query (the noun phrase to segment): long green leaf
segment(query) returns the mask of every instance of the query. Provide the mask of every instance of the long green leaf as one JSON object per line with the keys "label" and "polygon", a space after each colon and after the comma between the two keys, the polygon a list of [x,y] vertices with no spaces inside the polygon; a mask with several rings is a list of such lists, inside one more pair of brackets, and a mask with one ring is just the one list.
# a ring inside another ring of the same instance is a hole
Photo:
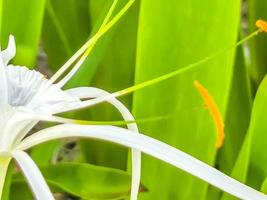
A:
{"label": "long green leaf", "polygon": [[34,67],[38,50],[39,44],[39,40],[42,26],[43,16],[45,4],[45,0],[41,0],[37,1],[33,0],[28,0],[26,4],[24,0],[1,0],[0,7],[1,8],[0,17],[1,22],[0,29],[0,35],[1,41],[0,41],[3,46],[7,44],[8,38],[10,34],[14,35],[16,39],[17,49],[17,53],[13,63],[21,65],[25,65],[29,67]]}
{"label": "long green leaf", "polygon": [[[50,186],[54,192],[61,192],[85,199],[103,200],[106,199],[120,199],[124,197],[129,195],[130,187],[130,176],[125,172],[119,170],[108,168],[100,167],[92,165],[86,164],[61,163],[61,164],[52,165],[41,167],[41,171],[48,182]],[[27,189],[21,175],[16,175],[14,178],[10,193],[11,197],[10,199],[21,199],[21,195],[29,196],[29,189],[28,194],[24,191]]]}
{"label": "long green leaf", "polygon": [[[215,51],[222,49],[235,43],[237,37],[239,22],[240,1],[188,1],[184,0],[180,1],[171,0],[167,2],[147,0],[141,2],[139,19],[137,53],[136,79],[137,83],[150,79],[174,70],[179,66],[185,65],[210,55]],[[191,154],[208,163],[213,164],[216,152],[215,146],[216,138],[215,128],[207,110],[203,108],[201,99],[193,86],[193,81],[196,79],[209,89],[224,116],[230,91],[230,85],[233,67],[233,54],[207,62],[202,68],[193,70],[180,76],[138,92],[134,96],[133,111],[137,118],[147,116],[168,114],[174,112],[179,113],[175,118],[167,123],[152,123],[141,126],[142,132],[155,134],[151,135]],[[169,166],[144,156],[143,160],[142,179],[149,191],[142,199],[204,199],[208,188],[206,184],[182,172],[178,172]]]}
{"label": "long green leaf", "polygon": [[[267,174],[267,168],[266,161],[267,163],[267,158],[266,154],[262,153],[262,149],[263,150],[267,144],[266,139],[266,129],[267,131],[266,122],[266,117],[267,107],[265,106],[267,101],[267,94],[266,90],[267,86],[267,78],[266,76],[260,85],[258,90],[254,101],[253,106],[248,132],[244,141],[242,148],[240,152],[232,174],[233,177],[243,182],[247,182],[250,186],[251,185],[257,189],[260,189],[261,185],[265,178]],[[224,195],[224,200],[234,199],[226,195]]]}
{"label": "long green leaf", "polygon": [[266,118],[267,106],[267,89],[266,91],[267,85],[267,77],[265,77],[262,82],[257,92],[253,108],[252,118],[250,123],[249,134],[251,134],[251,149],[250,162],[248,178],[248,183],[259,189],[264,179],[267,175],[267,155],[263,151],[267,144],[267,137],[266,133],[267,129],[266,123],[267,117]]}
{"label": "long green leaf", "polygon": [[63,64],[67,59],[71,57],[78,48],[86,41],[89,36],[91,28],[89,19],[88,10],[88,0],[72,1],[74,0],[56,0],[58,1],[47,0],[46,5],[45,14],[42,33],[42,38],[44,42],[45,51],[47,54],[49,63],[53,70],[55,70]]}
{"label": "long green leaf", "polygon": [[[232,169],[235,163],[248,128],[250,118],[250,114],[252,106],[252,99],[250,82],[246,67],[244,61],[244,57],[242,47],[239,47],[237,53],[235,66],[230,95],[229,101],[227,109],[225,125],[225,130],[227,137],[224,145],[221,152],[220,151],[219,164],[220,170],[229,174],[232,172]],[[238,122],[235,120],[238,119]]]}
{"label": "long green leaf", "polygon": [[[99,67],[102,60],[105,56],[111,42],[114,36],[115,31],[119,28],[117,24],[121,24],[121,18],[114,26],[113,28],[106,33],[97,41],[95,45],[93,45],[93,49],[82,65],[78,71],[66,86],[66,88],[89,85],[87,84],[91,83]],[[103,23],[115,0],[109,0],[107,1],[90,1],[89,6],[89,10],[90,22],[93,26],[91,36],[94,36],[99,30]],[[123,5],[129,1],[122,0],[118,0],[113,11],[111,13],[110,20],[121,10]],[[101,7],[101,9],[98,8]]]}

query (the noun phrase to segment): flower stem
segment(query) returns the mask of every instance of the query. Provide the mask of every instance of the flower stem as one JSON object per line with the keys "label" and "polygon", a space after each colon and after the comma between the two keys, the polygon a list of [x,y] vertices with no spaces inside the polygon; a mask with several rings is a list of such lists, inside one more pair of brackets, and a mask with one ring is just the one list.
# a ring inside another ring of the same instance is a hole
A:
{"label": "flower stem", "polygon": [[11,160],[11,157],[9,157],[5,155],[0,155],[0,195],[1,199],[3,199],[2,194],[3,196],[3,192],[6,176],[9,164]]}

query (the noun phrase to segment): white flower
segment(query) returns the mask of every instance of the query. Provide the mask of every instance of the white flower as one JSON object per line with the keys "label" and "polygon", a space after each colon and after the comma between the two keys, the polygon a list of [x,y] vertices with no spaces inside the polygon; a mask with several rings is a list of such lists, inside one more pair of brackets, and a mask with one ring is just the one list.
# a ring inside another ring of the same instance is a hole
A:
{"label": "white flower", "polygon": [[[37,187],[35,183],[31,184],[34,177],[36,178],[36,174],[40,174],[35,166],[31,168],[34,164],[27,155],[27,154],[17,150],[22,143],[29,130],[40,120],[64,122],[75,122],[75,120],[66,120],[62,118],[52,117],[52,115],[75,107],[84,106],[79,98],[94,98],[108,94],[108,93],[100,89],[94,88],[79,88],[63,91],[57,84],[53,84],[38,72],[20,66],[6,65],[15,53],[15,45],[13,36],[10,36],[9,44],[6,50],[1,52],[0,63],[2,75],[3,75],[0,80],[0,89],[2,92],[0,103],[0,127],[2,131],[0,135],[0,153],[7,158],[7,162],[9,162],[11,156],[17,160],[28,179],[31,186],[37,197],[43,197],[42,195],[49,195],[52,199],[51,193]],[[107,100],[116,107],[122,114],[125,120],[134,120],[127,108],[117,100],[113,98],[114,99]],[[135,160],[134,163],[136,167],[134,171],[138,177],[136,179],[139,184],[140,156],[139,150],[132,155]],[[129,130],[138,131],[136,124],[128,124]],[[136,189],[135,193],[139,192],[137,183]],[[44,197],[48,200],[48,196]]]}
{"label": "white flower", "polygon": [[[267,196],[231,178],[210,166],[177,149],[157,140],[139,133],[135,123],[128,124],[128,129],[113,126],[101,125],[77,125],[75,120],[61,118],[54,115],[59,113],[86,107],[105,101],[109,102],[119,110],[125,120],[134,120],[131,114],[123,104],[113,97],[123,93],[117,93],[111,94],[98,88],[84,87],[76,88],[64,91],[61,89],[64,85],[78,69],[84,58],[83,53],[89,46],[94,44],[99,37],[110,28],[133,2],[134,1],[130,1],[123,10],[108,23],[84,46],[49,80],[38,72],[19,66],[8,65],[9,61],[15,56],[15,44],[14,39],[11,35],[7,49],[0,53],[0,134],[0,195],[1,195],[7,168],[12,157],[16,160],[23,172],[34,194],[37,199],[45,200],[54,199],[45,181],[38,168],[25,151],[30,148],[36,145],[50,140],[69,137],[74,137],[95,138],[111,142],[117,143],[132,149],[132,183],[131,200],[137,199],[138,190],[140,179],[141,151],[194,175],[215,186],[239,198],[244,199],[262,200],[267,199]],[[44,129],[29,136],[27,134],[37,122],[42,121],[53,121],[63,123],[53,127]],[[56,84],[54,81],[58,79],[80,55],[81,58],[69,73]],[[89,100],[82,100],[88,98],[94,98]]]}

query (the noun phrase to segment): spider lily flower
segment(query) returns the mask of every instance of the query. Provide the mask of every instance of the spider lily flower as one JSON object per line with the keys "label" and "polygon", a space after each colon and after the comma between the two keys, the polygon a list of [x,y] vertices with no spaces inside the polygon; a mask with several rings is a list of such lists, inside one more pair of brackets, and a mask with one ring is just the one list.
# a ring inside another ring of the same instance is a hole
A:
{"label": "spider lily flower", "polygon": [[[8,65],[8,63],[15,55],[15,44],[14,37],[10,36],[9,44],[6,50],[2,51],[0,55],[0,67],[1,72],[0,83],[1,96],[0,103],[0,127],[2,131],[0,135],[0,148],[1,188],[3,188],[5,174],[11,158],[15,158],[26,177],[33,191],[38,199],[53,199],[53,198],[43,178],[40,179],[41,175],[38,169],[30,158],[25,152],[17,150],[19,145],[34,125],[41,120],[47,121],[75,123],[75,120],[69,120],[57,117],[52,117],[52,115],[63,111],[67,108],[76,107],[82,104],[80,98],[94,98],[108,94],[108,93],[100,89],[94,88],[86,88],[72,89],[64,92],[57,84],[53,84],[40,73],[34,70],[30,70],[25,67],[19,66]],[[120,111],[124,119],[128,121],[133,121],[134,119],[126,107],[116,99],[107,100]],[[135,196],[138,192],[140,168],[140,152],[136,151],[133,155],[133,163],[136,167],[133,171],[136,183]],[[130,130],[139,132],[135,123],[132,123],[127,125]]]}
{"label": "spider lily flower", "polygon": [[[15,41],[11,35],[8,47],[0,53],[0,126],[1,130],[0,137],[0,170],[1,168],[0,190],[1,192],[4,183],[4,179],[8,165],[11,159],[14,158],[20,167],[37,199],[54,199],[52,194],[41,173],[38,168],[25,151],[33,147],[38,144],[51,140],[69,137],[73,137],[94,138],[116,143],[132,149],[132,183],[131,200],[137,199],[138,188],[140,177],[140,152],[148,154],[187,172],[241,199],[266,200],[267,196],[231,178],[212,167],[177,149],[157,140],[140,133],[135,123],[128,124],[127,129],[114,126],[102,125],[78,125],[75,120],[60,118],[55,115],[59,113],[86,107],[103,101],[107,101],[116,107],[121,113],[124,119],[128,121],[134,120],[134,118],[124,105],[107,92],[98,88],[84,87],[75,88],[63,91],[62,87],[72,76],[79,67],[85,54],[83,50],[81,50],[71,58],[68,64],[63,66],[55,76],[48,81],[43,75],[36,71],[30,70],[25,67],[9,65],[9,61],[15,56]],[[35,124],[40,121],[49,121],[60,122],[61,124],[36,132],[29,136],[27,134]],[[81,58],[69,73],[55,84],[55,82],[70,66],[80,55]],[[90,100],[82,101],[86,98],[94,98]]]}

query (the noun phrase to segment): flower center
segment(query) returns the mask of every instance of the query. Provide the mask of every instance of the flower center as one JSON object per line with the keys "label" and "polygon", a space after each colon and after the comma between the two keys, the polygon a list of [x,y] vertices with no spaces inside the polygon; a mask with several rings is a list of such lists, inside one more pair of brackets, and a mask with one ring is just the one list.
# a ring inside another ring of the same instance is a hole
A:
{"label": "flower center", "polygon": [[27,104],[44,84],[47,81],[44,76],[40,73],[36,71],[27,69],[26,67],[14,66],[10,65],[6,67],[7,72],[8,86],[8,103],[13,107],[18,107],[27,105]]}

